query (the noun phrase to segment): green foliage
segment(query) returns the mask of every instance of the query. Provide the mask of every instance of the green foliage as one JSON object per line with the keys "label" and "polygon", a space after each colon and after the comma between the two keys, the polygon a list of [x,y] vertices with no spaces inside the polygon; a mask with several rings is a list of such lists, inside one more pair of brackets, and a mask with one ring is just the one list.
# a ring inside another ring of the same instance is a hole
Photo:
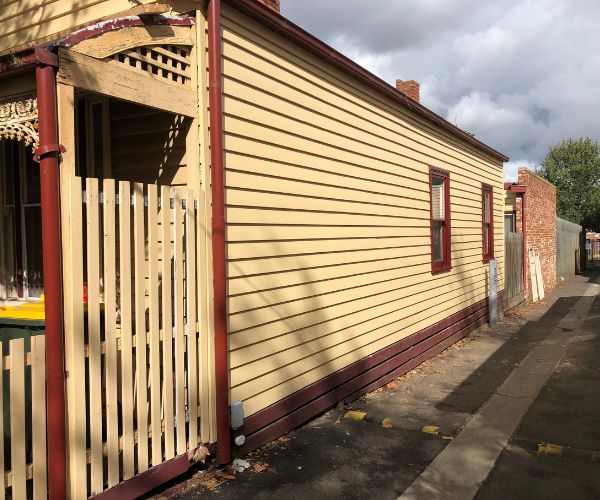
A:
{"label": "green foliage", "polygon": [[600,143],[587,137],[575,140],[570,139],[551,147],[542,164],[540,175],[556,186],[557,190],[557,212],[559,217],[581,225],[587,229],[600,229]]}

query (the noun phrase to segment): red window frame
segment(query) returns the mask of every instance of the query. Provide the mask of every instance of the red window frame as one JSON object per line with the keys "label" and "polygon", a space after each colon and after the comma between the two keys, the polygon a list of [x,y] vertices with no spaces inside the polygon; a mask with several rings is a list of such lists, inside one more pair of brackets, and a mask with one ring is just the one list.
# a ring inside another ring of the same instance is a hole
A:
{"label": "red window frame", "polygon": [[[494,258],[494,219],[493,196],[493,186],[486,184],[482,184],[482,255],[483,263],[487,263]],[[489,204],[489,222],[486,222],[485,211],[486,199]],[[486,237],[487,236],[488,246],[488,250],[486,253],[485,245]]]}
{"label": "red window frame", "polygon": [[[430,216],[431,265],[432,274],[450,270],[451,268],[451,222],[450,199],[450,172],[436,167],[429,166],[429,173]],[[434,218],[433,207],[433,185],[434,179],[442,180],[444,187],[444,217],[440,219]],[[441,260],[435,260],[434,239],[435,239],[434,230],[434,222],[441,222],[441,232],[442,254]]]}

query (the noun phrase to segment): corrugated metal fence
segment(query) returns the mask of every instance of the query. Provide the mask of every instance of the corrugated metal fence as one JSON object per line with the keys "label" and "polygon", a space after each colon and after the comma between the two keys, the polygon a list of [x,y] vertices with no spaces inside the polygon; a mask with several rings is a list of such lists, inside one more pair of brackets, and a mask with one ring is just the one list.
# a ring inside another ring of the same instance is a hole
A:
{"label": "corrugated metal fence", "polygon": [[559,281],[563,279],[565,280],[573,276],[578,272],[580,267],[581,251],[580,246],[582,231],[582,227],[578,225],[560,218],[557,218],[556,222],[557,234],[557,277]]}
{"label": "corrugated metal fence", "polygon": [[520,303],[524,300],[523,279],[523,237],[522,233],[507,233],[505,240],[505,277],[504,306],[505,310],[511,309]]}

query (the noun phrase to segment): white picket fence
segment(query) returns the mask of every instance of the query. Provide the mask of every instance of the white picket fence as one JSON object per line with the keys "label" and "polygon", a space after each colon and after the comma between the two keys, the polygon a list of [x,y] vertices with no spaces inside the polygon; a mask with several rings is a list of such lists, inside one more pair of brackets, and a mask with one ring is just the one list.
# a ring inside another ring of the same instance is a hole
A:
{"label": "white picket fence", "polygon": [[46,449],[46,399],[45,336],[39,335],[31,337],[31,348],[26,350],[24,338],[0,342],[0,352],[4,354],[4,348],[8,344],[8,355],[2,355],[2,365],[0,385],[0,473],[0,498],[7,498],[19,499],[32,498],[41,500],[47,498]]}
{"label": "white picket fence", "polygon": [[[71,180],[66,201],[68,221],[63,221],[63,240],[67,245],[65,260],[70,266],[70,272],[65,274],[65,339],[67,379],[68,455],[70,498],[87,498],[177,456],[191,452],[201,444],[202,430],[208,423],[207,367],[208,337],[199,331],[198,268],[199,244],[197,225],[201,209],[192,192],[122,181],[87,179],[84,192],[81,179],[76,177]],[[84,282],[87,290],[87,308],[83,301]]]}

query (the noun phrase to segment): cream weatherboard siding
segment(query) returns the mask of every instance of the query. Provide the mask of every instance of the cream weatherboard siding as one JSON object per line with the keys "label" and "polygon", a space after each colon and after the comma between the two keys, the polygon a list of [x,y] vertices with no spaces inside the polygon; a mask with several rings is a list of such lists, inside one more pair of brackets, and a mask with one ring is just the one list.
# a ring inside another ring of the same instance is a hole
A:
{"label": "cream weatherboard siding", "polygon": [[108,16],[130,9],[134,4],[128,0],[0,0],[0,24],[3,28],[0,34],[0,55],[24,44],[49,37]]}
{"label": "cream weatherboard siding", "polygon": [[504,212],[511,213],[516,212],[517,208],[517,197],[515,192],[509,191],[505,191],[504,206]]}
{"label": "cream weatherboard siding", "polygon": [[[487,265],[482,264],[482,182],[494,187],[495,255],[499,264],[499,286],[503,288],[503,224],[504,194],[501,163],[420,118],[225,4],[223,8],[223,47],[228,299],[231,400],[244,400],[246,415],[252,414],[346,366],[474,304],[485,298]],[[431,275],[430,258],[428,165],[451,171],[452,271]]]}

